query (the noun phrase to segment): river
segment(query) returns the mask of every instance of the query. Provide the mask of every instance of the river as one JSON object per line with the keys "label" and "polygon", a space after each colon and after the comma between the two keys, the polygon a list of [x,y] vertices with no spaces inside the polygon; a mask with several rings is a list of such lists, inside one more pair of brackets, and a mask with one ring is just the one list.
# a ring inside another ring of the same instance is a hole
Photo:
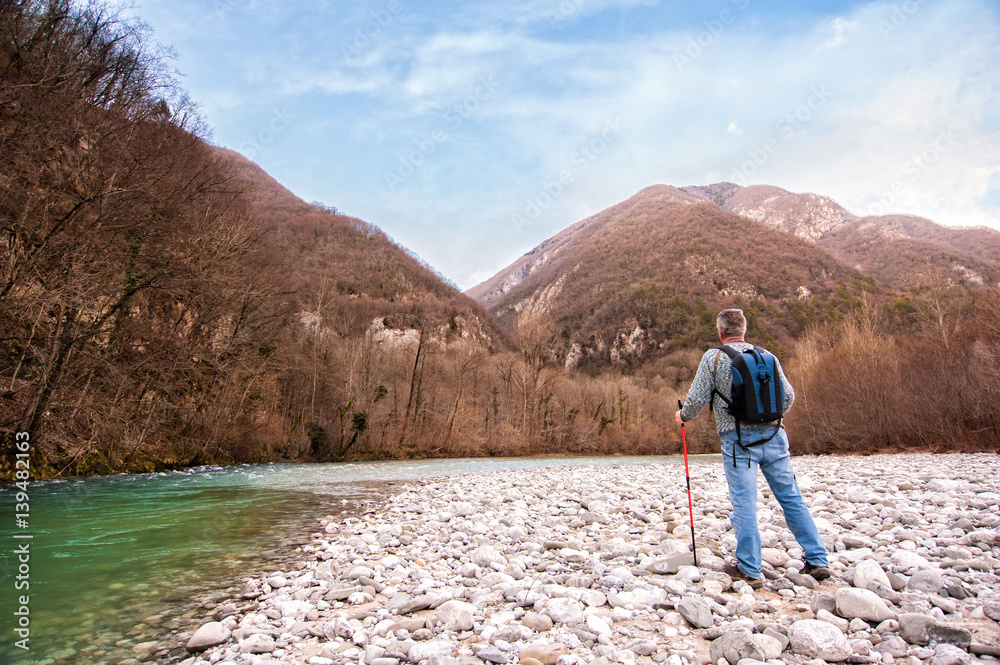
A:
{"label": "river", "polygon": [[[204,467],[168,473],[93,477],[30,482],[30,517],[27,528],[14,534],[15,487],[0,485],[0,521],[4,530],[0,576],[2,588],[0,662],[12,665],[46,665],[58,663],[117,663],[135,658],[138,643],[170,641],[171,633],[205,621],[212,605],[239,595],[246,578],[277,570],[304,558],[297,546],[308,541],[323,516],[361,513],[391,489],[390,483],[479,471],[516,470],[549,466],[678,463],[674,457],[457,459],[326,464],[280,464]],[[19,596],[29,592],[29,651],[18,648]],[[15,549],[30,543],[29,570],[21,569]],[[31,584],[29,590],[17,590],[18,582]]]}

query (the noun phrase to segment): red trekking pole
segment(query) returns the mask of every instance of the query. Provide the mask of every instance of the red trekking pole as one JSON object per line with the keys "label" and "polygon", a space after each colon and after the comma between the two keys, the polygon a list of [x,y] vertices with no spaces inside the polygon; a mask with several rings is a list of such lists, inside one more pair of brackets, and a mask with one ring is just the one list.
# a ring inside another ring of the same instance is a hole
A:
{"label": "red trekking pole", "polygon": [[[691,537],[692,541],[692,552],[695,567],[698,567],[694,529],[693,505],[691,489],[686,440],[686,432],[683,420],[681,424],[683,451],[685,467],[685,472],[689,505],[690,524],[692,533]],[[682,411],[683,405],[679,399],[677,404]]]}

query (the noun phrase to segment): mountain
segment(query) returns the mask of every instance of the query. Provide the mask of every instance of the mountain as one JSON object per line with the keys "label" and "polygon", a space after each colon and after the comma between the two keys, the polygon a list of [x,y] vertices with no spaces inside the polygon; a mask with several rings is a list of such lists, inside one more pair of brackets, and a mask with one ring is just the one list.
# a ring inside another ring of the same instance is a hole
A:
{"label": "mountain", "polygon": [[[681,441],[669,420],[705,346],[713,341],[716,309],[737,303],[748,313],[752,337],[785,357],[793,342],[805,445],[816,451],[921,446],[996,446],[998,391],[1000,290],[974,289],[996,280],[996,232],[947,230],[914,218],[856,219],[824,197],[722,183],[703,187],[656,186],[566,229],[487,282],[465,295],[377,228],[323,205],[306,204],[242,156],[206,143],[198,116],[172,78],[162,49],[147,48],[142,24],[95,3],[12,3],[0,18],[0,266],[0,449],[0,479],[53,475],[158,471],[193,465],[274,461],[679,452]],[[865,318],[872,303],[899,320],[923,315],[903,341]],[[686,429],[693,452],[714,450],[718,442],[704,419]],[[947,293],[919,291],[926,281],[962,287]],[[908,385],[886,385],[886,375],[908,377]],[[13,451],[28,434],[27,461]],[[588,371],[562,372],[552,360]],[[904,295],[892,284],[919,284]],[[814,325],[842,318],[844,326]]]}
{"label": "mountain", "polygon": [[426,318],[446,335],[474,339],[489,349],[506,347],[505,334],[481,305],[449,283],[424,262],[371,224],[316,204],[307,203],[285,188],[256,164],[234,151],[216,147],[217,152],[233,174],[243,196],[249,201],[251,214],[264,233],[262,239],[283,269],[283,286],[290,292],[300,319],[309,317],[318,307],[338,311],[339,327],[347,326],[349,334],[360,334],[372,328],[408,330],[420,328]]}
{"label": "mountain", "polygon": [[913,215],[855,216],[831,199],[809,193],[797,194],[772,186],[757,185],[745,187],[722,183],[705,187],[687,187],[682,190],[692,194],[702,193],[713,202],[740,216],[816,243],[846,265],[858,270],[891,288],[908,289],[933,285],[977,287],[996,282],[1000,276],[1000,232],[987,228],[950,228]]}
{"label": "mountain", "polygon": [[[689,204],[702,203],[713,204],[744,219],[759,222],[768,227],[814,242],[828,232],[857,219],[830,199],[812,194],[793,194],[777,187],[758,185],[743,187],[730,183],[720,183],[707,186],[691,186],[680,188],[667,185],[656,185],[640,192],[637,197],[641,198],[655,193],[658,197]],[[496,275],[469,289],[467,293],[489,308],[503,294],[521,281],[567,244],[578,242],[577,236],[597,215],[572,225],[530,251]]]}
{"label": "mountain", "polygon": [[948,228],[921,217],[909,215],[894,215],[859,217],[852,214],[831,199],[809,193],[795,194],[776,187],[759,185],[740,187],[724,184],[701,188],[684,188],[690,191],[704,191],[708,196],[720,189],[712,201],[738,215],[816,243],[846,265],[858,270],[891,288],[910,289],[925,286],[967,286],[973,288],[997,282],[1000,277],[1000,233],[989,228]]}
{"label": "mountain", "polygon": [[894,288],[905,289],[943,285],[976,288],[995,283],[1000,279],[1000,233],[988,228],[948,228],[916,216],[893,215],[854,219],[821,237],[817,243],[840,260]]}
{"label": "mountain", "polygon": [[547,240],[494,277],[468,291],[504,321],[525,310],[553,317],[562,329],[555,355],[572,365],[578,362],[638,364],[677,349],[703,346],[714,334],[714,310],[734,302],[768,303],[751,322],[776,345],[789,345],[800,327],[795,315],[807,312],[816,295],[834,299],[837,285],[858,276],[815,244],[732,213],[711,201],[707,192],[659,185],[645,189],[630,199],[582,221]]}
{"label": "mountain", "polygon": [[747,311],[757,340],[788,348],[805,326],[844,315],[862,291],[889,300],[901,289],[919,286],[976,286],[1000,280],[1000,233],[986,229],[948,229],[916,217],[858,218],[830,199],[813,194],[796,194],[771,186],[740,187],[727,182],[703,187],[650,186],[624,202],[574,224],[544,242],[489,279],[466,291],[505,322],[526,310],[553,318],[561,331],[551,354],[567,364],[620,364],[636,366],[680,348],[704,346],[714,340],[714,311],[737,303]]}

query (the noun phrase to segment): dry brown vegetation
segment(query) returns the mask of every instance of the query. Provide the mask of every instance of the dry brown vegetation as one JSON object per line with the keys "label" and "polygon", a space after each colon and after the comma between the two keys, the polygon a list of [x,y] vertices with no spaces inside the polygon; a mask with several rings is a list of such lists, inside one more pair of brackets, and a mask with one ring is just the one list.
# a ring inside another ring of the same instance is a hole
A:
{"label": "dry brown vegetation", "polygon": [[[197,121],[145,30],[95,3],[23,1],[5,4],[0,19],[0,421],[3,451],[0,474],[11,476],[13,433],[31,432],[34,471],[48,475],[141,471],[209,463],[489,455],[678,453],[682,444],[671,417],[706,347],[713,345],[716,310],[739,303],[748,313],[751,338],[781,355],[801,400],[788,421],[800,451],[866,451],[915,447],[997,449],[1000,295],[973,289],[893,291],[842,265],[824,250],[706,204],[683,205],[667,196],[628,201],[580,224],[553,260],[500,301],[501,323],[370,224],[298,200],[246,159],[201,141]],[[691,453],[718,450],[712,422],[704,417],[687,426]],[[513,306],[563,275],[562,290],[537,312]],[[641,352],[610,359],[617,339],[642,326]],[[579,371],[564,370],[564,355],[574,341],[590,352]],[[800,285],[814,295],[801,300]]]}
{"label": "dry brown vegetation", "polygon": [[196,135],[196,119],[166,72],[163,58],[140,25],[127,22],[98,4],[79,7],[69,2],[8,2],[0,19],[0,164],[3,245],[0,296],[0,372],[4,383],[0,409],[4,431],[27,431],[40,436],[36,463],[49,463],[51,472],[141,468],[165,431],[173,436],[177,450],[172,459],[192,459],[211,447],[244,445],[241,435],[254,427],[252,414],[245,407],[280,316],[265,271],[270,259],[261,251],[260,236],[224,162]]}
{"label": "dry brown vegetation", "polygon": [[854,317],[828,329],[811,331],[798,344],[789,371],[797,380],[798,400],[786,423],[797,449],[802,452],[877,452],[911,450],[1000,450],[1000,287],[982,293],[938,292],[921,302],[918,323],[905,333],[891,333],[882,314],[870,305],[862,306]]}
{"label": "dry brown vegetation", "polygon": [[[149,470],[174,466],[270,460],[544,452],[605,452],[630,448],[654,452],[668,440],[650,427],[647,396],[621,378],[577,382],[515,351],[489,315],[371,225],[301,202],[248,162],[204,143],[161,58],[141,26],[123,20],[99,4],[20,2],[0,16],[0,147],[3,283],[0,292],[0,424],[4,433],[4,471],[9,474],[14,431],[32,432],[35,471],[51,475]],[[390,341],[377,341],[372,322],[382,320]],[[409,330],[409,342],[391,340]]]}
{"label": "dry brown vegetation", "polygon": [[[707,347],[715,342],[715,312],[736,303],[745,307],[750,316],[750,330],[757,340],[783,355],[805,328],[848,315],[854,299],[872,284],[862,274],[849,270],[824,251],[800,239],[742,219],[709,203],[688,204],[677,201],[668,188],[653,188],[592,218],[549,260],[489,307],[502,321],[516,311],[520,303],[534,299],[547,286],[561,280],[561,289],[543,305],[560,326],[561,344],[553,353],[563,359],[573,343],[580,344],[586,357],[583,364],[602,369],[612,364],[611,352],[619,335],[640,326],[644,332],[641,352],[623,356],[615,365],[633,368],[668,358],[674,350]],[[800,298],[800,286],[809,290],[811,298]]]}
{"label": "dry brown vegetation", "polygon": [[951,229],[920,218],[904,216],[884,216],[853,221],[823,237],[818,244],[847,265],[856,265],[867,275],[892,288],[909,289],[931,284],[968,286],[973,288],[996,283],[1000,278],[1000,233],[985,228]]}

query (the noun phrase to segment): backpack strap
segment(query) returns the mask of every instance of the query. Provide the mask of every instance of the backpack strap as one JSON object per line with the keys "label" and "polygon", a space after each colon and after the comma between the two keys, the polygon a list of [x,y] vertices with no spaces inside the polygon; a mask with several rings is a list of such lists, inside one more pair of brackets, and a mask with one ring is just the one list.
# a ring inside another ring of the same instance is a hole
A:
{"label": "backpack strap", "polygon": [[714,403],[715,395],[719,396],[727,406],[731,406],[732,401],[728,399],[720,392],[716,388],[716,377],[719,360],[721,356],[721,352],[724,352],[729,356],[731,360],[737,357],[741,353],[727,345],[722,345],[714,348],[720,351],[716,356],[713,363],[712,376],[713,380],[712,385],[712,392],[710,400],[710,409],[714,411]]}
{"label": "backpack strap", "polygon": [[[723,352],[730,357],[731,360],[735,359],[740,353],[728,345],[722,345],[715,348],[719,351],[714,360],[712,374],[713,380],[712,387],[713,385],[710,403],[710,408],[714,410],[714,399],[717,394],[729,408],[732,406],[732,401],[728,399],[720,392],[716,388],[716,377],[719,360]],[[737,445],[742,445],[738,418],[733,417],[736,425],[737,441]],[[735,467],[736,460],[735,446],[733,458]]]}

